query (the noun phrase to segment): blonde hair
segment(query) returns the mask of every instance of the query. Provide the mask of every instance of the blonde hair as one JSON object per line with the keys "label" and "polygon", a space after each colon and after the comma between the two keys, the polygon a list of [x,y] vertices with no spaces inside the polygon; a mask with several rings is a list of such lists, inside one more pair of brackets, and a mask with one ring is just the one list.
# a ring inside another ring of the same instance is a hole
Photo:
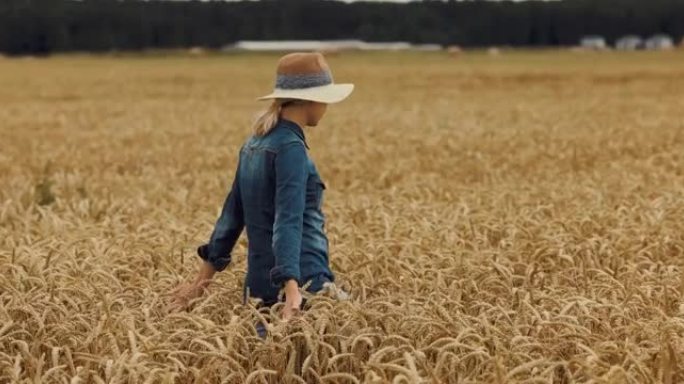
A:
{"label": "blonde hair", "polygon": [[274,128],[279,118],[282,108],[287,104],[294,104],[307,103],[303,100],[294,99],[276,98],[272,102],[269,107],[257,114],[252,126],[255,136],[261,136],[266,135],[270,130]]}

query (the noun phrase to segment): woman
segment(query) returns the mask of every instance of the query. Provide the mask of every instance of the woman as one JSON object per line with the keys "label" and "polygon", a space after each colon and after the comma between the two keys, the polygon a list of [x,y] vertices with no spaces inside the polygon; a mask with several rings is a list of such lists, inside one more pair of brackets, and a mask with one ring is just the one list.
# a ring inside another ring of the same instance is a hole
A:
{"label": "woman", "polygon": [[241,146],[235,178],[209,241],[197,248],[197,252],[203,263],[195,280],[191,283],[181,285],[174,292],[173,308],[185,308],[189,301],[200,296],[215,273],[223,270],[231,263],[231,252],[243,229],[246,228],[248,240],[248,269],[244,284],[244,303],[249,296],[261,299],[263,305],[269,307],[278,302],[280,294],[284,292],[285,302],[281,315],[286,321],[303,308],[305,301],[300,290],[304,285],[307,291],[315,293],[331,287],[344,299],[347,293],[334,288],[335,275],[329,267],[328,240],[324,232],[324,217],[321,207],[325,186],[308,154],[303,126],[317,126],[326,111],[327,104],[339,102],[349,96],[354,89],[354,84],[335,84],[325,58],[319,53],[292,53],[284,56],[278,61],[275,91],[257,100],[272,100],[271,106],[257,118],[254,124],[254,134]]}

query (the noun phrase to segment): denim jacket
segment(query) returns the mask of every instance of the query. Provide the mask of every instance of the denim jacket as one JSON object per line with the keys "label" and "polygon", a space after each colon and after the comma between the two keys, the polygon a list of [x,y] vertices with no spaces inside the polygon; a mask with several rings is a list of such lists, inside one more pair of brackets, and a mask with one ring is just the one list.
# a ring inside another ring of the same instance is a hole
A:
{"label": "denim jacket", "polygon": [[209,241],[198,247],[197,252],[200,257],[210,263],[216,271],[223,271],[231,262],[231,252],[243,229],[246,228],[248,244],[248,269],[245,279],[243,297],[251,296],[263,299],[266,306],[276,302],[279,291],[288,279],[296,279],[300,287],[311,280],[308,290],[314,292],[321,290],[325,281],[333,282],[335,277],[329,266],[328,240],[324,230],[325,217],[321,209],[325,185],[307,152],[308,147],[302,128],[289,120],[280,117],[275,127],[265,136],[251,136],[241,147],[235,177]]}

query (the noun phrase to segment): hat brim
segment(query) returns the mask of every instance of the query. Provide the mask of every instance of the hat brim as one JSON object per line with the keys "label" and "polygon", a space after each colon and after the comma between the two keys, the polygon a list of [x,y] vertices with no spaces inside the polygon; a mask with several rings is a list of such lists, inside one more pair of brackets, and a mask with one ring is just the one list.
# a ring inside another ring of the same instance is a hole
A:
{"label": "hat brim", "polygon": [[296,99],[314,101],[328,104],[340,102],[348,97],[352,92],[354,88],[354,84],[346,83],[348,84],[331,84],[322,86],[299,89],[281,89],[277,88],[270,94],[257,98],[257,100],[267,100],[279,98]]}

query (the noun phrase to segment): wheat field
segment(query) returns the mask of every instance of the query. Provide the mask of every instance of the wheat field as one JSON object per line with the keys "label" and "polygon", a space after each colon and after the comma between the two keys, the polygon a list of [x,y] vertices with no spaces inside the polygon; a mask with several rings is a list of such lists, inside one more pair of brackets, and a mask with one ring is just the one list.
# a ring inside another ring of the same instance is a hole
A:
{"label": "wheat field", "polygon": [[[337,82],[355,82],[356,92],[345,102],[330,107],[320,126],[304,132],[326,187],[324,203],[332,269],[353,300],[340,302],[324,296],[311,297],[312,308],[287,324],[242,302],[242,285],[246,267],[246,235],[241,238],[230,265],[188,311],[169,313],[164,310],[171,289],[194,274],[200,263],[194,249],[208,239],[234,174],[239,146],[248,135],[251,118],[263,105],[253,99],[271,91],[277,54],[191,56],[180,54],[93,56],[77,54],[40,59],[0,59],[0,383],[684,383],[684,52],[649,53],[505,52],[497,56],[471,51],[454,58],[444,53],[351,53],[328,57]],[[259,339],[253,325],[259,319],[271,320],[267,339]]]}

